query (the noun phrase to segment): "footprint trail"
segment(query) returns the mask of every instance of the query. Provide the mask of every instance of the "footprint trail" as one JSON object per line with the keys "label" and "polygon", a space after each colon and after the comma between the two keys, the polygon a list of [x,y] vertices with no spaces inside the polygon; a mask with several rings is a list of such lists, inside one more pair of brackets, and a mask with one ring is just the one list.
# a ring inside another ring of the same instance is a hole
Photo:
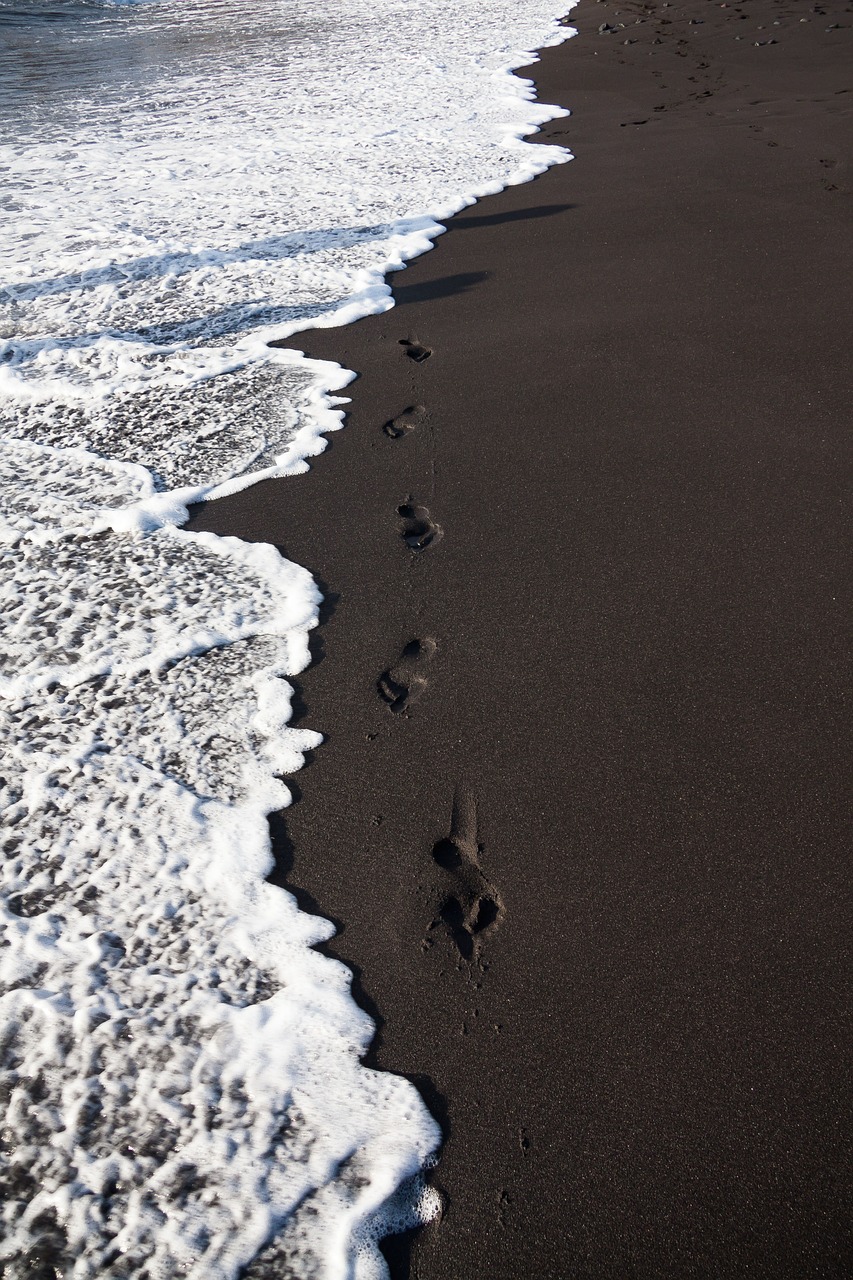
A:
{"label": "footprint trail", "polygon": [[432,520],[427,507],[408,500],[396,509],[401,522],[400,529],[402,539],[412,551],[420,553],[442,537],[441,527]]}
{"label": "footprint trail", "polygon": [[437,649],[435,639],[412,639],[403,649],[397,662],[380,676],[377,685],[378,695],[394,714],[405,713],[411,704],[421,696],[428,683],[425,672]]}
{"label": "footprint trail", "polygon": [[437,913],[430,924],[424,944],[427,949],[431,942],[429,934],[443,926],[464,960],[480,959],[483,941],[503,917],[504,908],[498,891],[483,873],[478,860],[483,847],[478,838],[476,802],[473,794],[457,791],[454,796],[449,834],[436,843],[432,851],[432,859],[441,872],[441,895]]}
{"label": "footprint trail", "polygon": [[433,354],[432,349],[423,345],[413,336],[411,339],[400,339],[398,344],[404,347],[406,356],[418,363],[423,363]]}
{"label": "footprint trail", "polygon": [[407,408],[394,418],[384,424],[383,431],[391,439],[400,439],[418,427],[426,417],[426,408],[421,405],[414,405]]}

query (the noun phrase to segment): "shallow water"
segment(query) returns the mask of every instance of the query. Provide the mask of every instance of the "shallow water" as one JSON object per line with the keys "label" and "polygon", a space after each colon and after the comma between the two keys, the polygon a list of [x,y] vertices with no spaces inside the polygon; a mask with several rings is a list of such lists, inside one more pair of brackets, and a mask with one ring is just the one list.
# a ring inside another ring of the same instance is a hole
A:
{"label": "shallow water", "polygon": [[308,573],[266,548],[180,531],[188,503],[274,475],[297,474],[340,422],[347,371],[266,344],[309,327],[340,324],[391,305],[383,273],[429,246],[442,217],[507,182],[524,180],[566,153],[527,146],[519,136],[550,116],[505,69],[529,61],[527,51],[564,35],[553,0],[414,3],[410,0],[151,0],[0,3],[0,606],[0,812],[3,817],[0,1090],[9,1115],[0,1140],[1,1264],[10,1280],[50,1267],[72,1277],[380,1276],[385,1271],[374,1240],[390,1228],[430,1216],[436,1203],[419,1180],[440,1134],[410,1084],[359,1065],[373,1026],[350,997],[348,971],[311,949],[333,929],[264,881],[272,866],[266,815],[290,803],[284,776],[322,741],[317,731],[290,728],[290,678],[305,666],[320,595]]}

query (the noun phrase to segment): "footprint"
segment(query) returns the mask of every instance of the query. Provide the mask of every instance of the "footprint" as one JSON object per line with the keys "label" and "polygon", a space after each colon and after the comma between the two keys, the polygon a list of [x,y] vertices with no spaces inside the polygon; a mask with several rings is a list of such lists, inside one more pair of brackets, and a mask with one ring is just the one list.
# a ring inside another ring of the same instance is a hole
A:
{"label": "footprint", "polygon": [[454,794],[449,835],[437,842],[432,851],[433,861],[441,872],[441,896],[437,913],[429,926],[425,946],[429,946],[429,933],[443,926],[464,960],[479,959],[484,939],[503,917],[503,907],[499,894],[482,872],[478,861],[483,846],[478,842],[476,803],[472,794]]}
{"label": "footprint", "polygon": [[397,508],[397,513],[401,520],[401,536],[408,547],[415,552],[423,551],[442,536],[442,529],[431,519],[429,511],[426,507],[408,500]]}
{"label": "footprint", "polygon": [[383,431],[392,439],[399,439],[413,430],[419,425],[426,415],[426,409],[421,404],[409,407],[394,418],[384,424]]}
{"label": "footprint", "polygon": [[406,355],[413,360],[419,363],[426,361],[432,354],[431,349],[419,343],[414,336],[410,339],[400,339],[398,343],[405,348]]}
{"label": "footprint", "polygon": [[394,714],[404,713],[422,693],[428,684],[424,672],[436,652],[437,644],[432,638],[412,639],[404,648],[397,662],[380,676],[377,685],[378,694]]}

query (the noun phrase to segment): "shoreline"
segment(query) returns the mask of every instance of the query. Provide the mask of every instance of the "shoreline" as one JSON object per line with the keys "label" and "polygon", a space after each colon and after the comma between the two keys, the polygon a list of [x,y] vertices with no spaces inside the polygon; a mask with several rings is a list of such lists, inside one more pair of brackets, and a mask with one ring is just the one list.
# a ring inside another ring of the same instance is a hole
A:
{"label": "shoreline", "polygon": [[[264,483],[196,510],[189,527],[272,543],[312,573],[325,598],[311,666],[298,680],[293,725],[323,731],[324,747],[289,783],[296,803],[273,822],[279,881],[340,928],[328,949],[355,972],[354,994],[378,1023],[368,1064],[413,1078],[446,1134],[434,1180],[447,1199],[442,1223],[386,1244],[394,1275],[432,1280],[614,1274],[845,1275],[850,1254],[844,1143],[850,1080],[843,1038],[845,841],[841,647],[842,497],[850,317],[842,260],[851,189],[843,145],[853,94],[844,95],[851,31],[841,4],[825,3],[822,16],[770,0],[726,8],[697,1],[656,9],[607,2],[571,11],[579,36],[542,53],[531,74],[540,100],[571,108],[534,139],[568,145],[576,158],[459,213],[430,251],[390,277],[396,308],[340,329],[301,333],[287,345],[358,370],[345,426],[304,476]],[[390,434],[382,429],[415,405],[425,408]],[[411,343],[432,349],[428,360],[409,359]]]}

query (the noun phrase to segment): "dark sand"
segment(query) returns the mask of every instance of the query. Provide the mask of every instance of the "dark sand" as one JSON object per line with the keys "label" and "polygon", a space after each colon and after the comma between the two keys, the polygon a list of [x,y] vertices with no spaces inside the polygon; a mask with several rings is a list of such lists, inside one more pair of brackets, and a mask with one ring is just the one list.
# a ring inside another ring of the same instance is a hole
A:
{"label": "dark sand", "polygon": [[[392,280],[398,305],[390,314],[292,343],[360,371],[348,424],[304,478],[267,484],[199,511],[193,526],[275,543],[318,576],[328,599],[313,666],[300,680],[300,721],[328,738],[296,783],[298,802],[276,826],[282,879],[343,926],[333,950],[356,969],[358,995],[381,1023],[372,1062],[417,1080],[448,1134],[436,1180],[448,1199],[443,1223],[390,1248],[395,1274],[430,1280],[509,1280],[516,1277],[839,1277],[852,1275],[849,1164],[847,753],[843,723],[846,532],[842,518],[851,398],[850,143],[853,136],[853,10],[839,1],[641,4],[581,3],[578,38],[545,54],[534,73],[542,100],[572,107],[541,136],[570,146],[578,158],[459,215],[434,250]],[[443,531],[420,553],[405,546],[396,510],[412,498]],[[391,440],[382,424],[415,403],[428,411],[410,432]],[[399,339],[415,337],[434,354],[413,362]],[[394,714],[376,689],[383,671],[386,694],[409,704]]]}

